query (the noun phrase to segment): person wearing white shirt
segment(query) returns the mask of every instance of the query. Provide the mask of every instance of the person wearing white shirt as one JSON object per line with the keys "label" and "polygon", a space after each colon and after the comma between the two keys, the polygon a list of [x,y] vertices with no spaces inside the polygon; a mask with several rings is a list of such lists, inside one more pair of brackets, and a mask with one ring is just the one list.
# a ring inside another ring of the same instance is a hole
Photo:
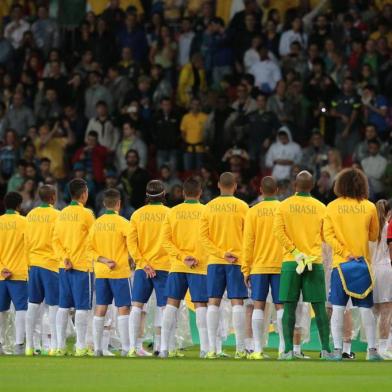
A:
{"label": "person wearing white shirt", "polygon": [[24,33],[29,30],[30,30],[30,26],[27,22],[22,19],[22,7],[19,5],[13,5],[11,13],[11,22],[6,25],[4,32],[4,37],[8,39],[14,49],[18,49],[22,42]]}
{"label": "person wearing white shirt", "polygon": [[261,47],[259,51],[260,60],[256,63],[250,68],[249,73],[255,77],[255,85],[262,91],[266,93],[270,93],[275,90],[276,85],[282,78],[281,71],[279,67],[269,58],[267,48]]}
{"label": "person wearing white shirt", "polygon": [[292,166],[300,163],[302,156],[302,151],[299,145],[292,141],[292,136],[288,126],[282,126],[278,131],[276,142],[272,144],[268,151],[267,151],[265,163],[268,168],[272,169],[272,176],[279,180],[289,179],[290,177]]}
{"label": "person wearing white shirt", "polygon": [[299,42],[302,48],[306,51],[308,41],[308,37],[306,33],[302,32],[302,22],[301,18],[297,17],[291,22],[292,29],[285,31],[281,36],[279,46],[279,53],[281,57],[286,56],[290,54],[290,47],[291,43],[295,41]]}
{"label": "person wearing white shirt", "polygon": [[177,61],[179,66],[182,67],[186,64],[189,63],[190,57],[191,45],[195,35],[194,31],[192,31],[192,26],[191,22],[189,18],[182,18],[181,29],[182,31],[179,37],[178,44],[178,57]]}

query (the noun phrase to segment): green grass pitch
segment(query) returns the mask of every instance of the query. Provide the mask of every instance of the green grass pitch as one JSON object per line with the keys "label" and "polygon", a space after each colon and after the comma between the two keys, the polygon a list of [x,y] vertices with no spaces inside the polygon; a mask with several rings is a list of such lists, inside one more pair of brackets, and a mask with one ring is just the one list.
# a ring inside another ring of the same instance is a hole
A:
{"label": "green grass pitch", "polygon": [[[70,358],[36,357],[32,358],[4,356],[0,358],[0,392],[17,392],[21,391],[36,392],[71,392],[76,391],[80,392],[161,391],[185,392],[200,391],[216,392],[225,391],[260,391],[311,392],[329,391],[333,392],[388,391],[392,390],[392,362],[370,363],[363,360],[363,353],[354,361],[337,363],[318,361],[316,352],[311,354],[315,359],[289,362],[280,362],[273,359],[260,361],[226,359],[212,360],[199,360],[196,348],[185,351],[186,357],[181,359],[138,358],[134,359],[120,358]],[[276,352],[269,352],[272,358]]]}

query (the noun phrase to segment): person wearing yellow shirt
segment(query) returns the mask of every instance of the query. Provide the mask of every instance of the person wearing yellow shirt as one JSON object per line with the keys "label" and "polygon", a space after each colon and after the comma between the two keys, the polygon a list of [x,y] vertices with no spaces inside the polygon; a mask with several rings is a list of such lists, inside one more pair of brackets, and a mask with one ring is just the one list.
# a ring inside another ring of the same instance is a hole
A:
{"label": "person wearing yellow shirt", "polygon": [[245,283],[250,289],[254,307],[252,315],[252,330],[254,345],[254,352],[250,354],[249,358],[256,360],[263,359],[263,351],[262,342],[264,327],[264,316],[265,304],[270,289],[277,313],[277,324],[279,335],[279,352],[284,351],[284,341],[282,329],[283,306],[279,298],[280,273],[283,253],[282,248],[271,229],[273,225],[275,213],[280,203],[276,197],[278,188],[276,180],[272,177],[263,177],[261,184],[261,192],[263,197],[262,201],[251,208],[248,212],[245,220],[243,250],[242,272],[243,272]]}
{"label": "person wearing yellow shirt", "polygon": [[185,144],[184,161],[184,169],[188,171],[200,169],[202,165],[205,148],[204,147],[204,129],[208,116],[201,111],[201,102],[199,98],[195,97],[191,99],[190,110],[182,119],[180,127],[183,140]]}
{"label": "person wearing yellow shirt", "polygon": [[[170,209],[163,205],[165,198],[165,191],[163,183],[158,180],[152,180],[147,184],[146,191],[146,205],[140,208],[132,214],[130,221],[130,229],[128,237],[128,247],[131,255],[136,264],[136,269],[134,274],[133,287],[132,309],[129,321],[130,339],[130,349],[127,357],[134,357],[139,356],[136,349],[140,328],[142,311],[144,306],[148,301],[153,291],[155,292],[157,305],[158,309],[156,311],[161,315],[167,302],[166,285],[168,275],[170,268],[170,263],[169,256],[162,245],[162,237],[163,223]],[[156,321],[156,336],[160,336],[161,322],[161,316]]]}
{"label": "person wearing yellow shirt", "polygon": [[84,356],[88,354],[86,339],[88,319],[88,312],[92,306],[92,258],[87,252],[87,240],[90,229],[95,219],[92,211],[84,207],[88,199],[88,189],[86,181],[77,178],[69,182],[68,189],[72,199],[71,203],[60,212],[54,229],[53,244],[57,255],[60,261],[59,280],[59,308],[56,320],[58,346],[57,355],[62,356],[66,354],[66,332],[70,308],[75,308],[76,349],[75,356]]}
{"label": "person wearing yellow shirt", "polygon": [[161,348],[160,357],[165,358],[170,356],[171,347],[169,347],[170,337],[174,332],[178,310],[181,302],[184,298],[189,288],[192,303],[195,307],[196,319],[200,342],[200,358],[205,358],[208,351],[208,340],[206,316],[208,299],[207,294],[207,280],[206,276],[207,266],[206,254],[200,243],[199,237],[201,217],[206,207],[199,202],[202,192],[201,184],[198,179],[191,177],[184,182],[183,187],[184,202],[172,208],[165,219],[164,224],[162,238],[163,245],[170,257],[171,267],[166,286],[168,301],[163,313]]}
{"label": "person wearing yellow shirt", "polygon": [[59,211],[53,208],[57,198],[56,189],[50,185],[43,185],[38,189],[38,194],[41,201],[41,205],[33,209],[27,216],[27,221],[25,234],[24,238],[29,267],[28,286],[28,295],[29,299],[26,317],[26,348],[25,352],[28,357],[34,355],[33,344],[33,336],[40,312],[40,304],[44,302],[49,306],[49,323],[51,339],[50,346],[49,355],[55,355],[57,350],[56,317],[58,309],[59,297],[59,280],[58,276],[59,260],[53,248],[53,233],[55,224],[58,217]]}
{"label": "person wearing yellow shirt", "polygon": [[[370,275],[368,284],[363,287],[364,295],[360,298],[351,296],[347,292],[349,280],[363,281],[367,279],[363,274],[369,275],[368,267],[371,262],[369,248],[369,241],[377,241],[379,232],[379,224],[376,206],[368,200],[368,181],[363,172],[357,169],[344,169],[338,176],[335,183],[334,192],[338,198],[332,202],[328,204],[324,225],[324,236],[327,243],[331,246],[333,253],[333,267],[331,276],[329,301],[332,305],[331,328],[334,345],[334,360],[342,360],[344,312],[348,301],[351,297],[353,305],[359,308],[363,325],[365,329],[368,346],[367,355],[367,360],[383,360],[376,350],[376,322],[373,312],[373,299]],[[357,259],[355,278],[345,275],[344,278],[345,288],[343,284],[343,272],[344,264]],[[363,267],[367,269],[358,270]]]}
{"label": "person wearing yellow shirt", "polygon": [[220,175],[218,185],[221,194],[206,205],[205,213],[203,214],[200,229],[200,239],[203,246],[208,255],[207,280],[208,307],[207,312],[207,323],[209,342],[209,351],[207,355],[208,360],[217,358],[217,343],[216,339],[219,322],[219,308],[223,294],[227,289],[227,297],[231,300],[233,313],[233,324],[236,340],[236,351],[235,358],[239,359],[246,358],[245,345],[245,312],[243,304],[248,295],[241,269],[242,257],[241,259],[244,221],[249,208],[247,204],[233,195],[238,187],[233,173],[225,172]]}
{"label": "person wearing yellow shirt", "polygon": [[283,260],[280,283],[279,298],[284,304],[284,310],[282,323],[285,345],[285,349],[279,358],[283,360],[294,360],[293,345],[293,337],[296,319],[296,310],[301,292],[303,297],[303,301],[311,303],[314,311],[322,347],[321,359],[328,360],[332,359],[330,354],[329,339],[330,330],[325,303],[326,299],[325,280],[322,262],[322,226],[326,208],[324,204],[310,196],[310,192],[314,185],[312,175],[306,171],[302,171],[296,176],[295,184],[296,194],[281,202],[275,214],[273,230],[279,243],[283,248]]}
{"label": "person wearing yellow shirt", "polygon": [[5,314],[10,308],[11,302],[13,303],[15,310],[15,355],[22,355],[24,352],[25,328],[25,322],[28,298],[27,277],[28,270],[27,261],[25,256],[24,237],[26,222],[26,218],[18,214],[23,200],[21,194],[14,192],[8,192],[4,198],[5,214],[0,217],[0,355],[4,354],[2,347],[3,343]]}
{"label": "person wearing yellow shirt", "polygon": [[94,356],[103,357],[103,336],[105,317],[109,306],[113,301],[118,310],[117,324],[119,333],[122,351],[122,357],[126,355],[129,349],[129,312],[131,304],[131,271],[129,263],[129,253],[127,245],[127,238],[129,231],[129,222],[118,214],[121,208],[121,193],[116,189],[109,188],[104,192],[103,203],[106,210],[102,216],[97,219],[91,227],[88,239],[88,253],[92,256],[94,263],[96,298],[96,305],[93,323]]}

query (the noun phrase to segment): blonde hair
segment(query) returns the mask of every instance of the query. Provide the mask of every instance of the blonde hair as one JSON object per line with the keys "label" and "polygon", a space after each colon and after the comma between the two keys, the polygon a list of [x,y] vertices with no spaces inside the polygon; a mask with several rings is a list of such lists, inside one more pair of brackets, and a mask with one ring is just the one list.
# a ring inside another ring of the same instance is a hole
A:
{"label": "blonde hair", "polygon": [[382,232],[386,222],[389,217],[391,208],[389,203],[388,201],[384,199],[380,199],[376,204],[377,211],[379,223],[379,227],[378,242],[382,241],[381,240]]}

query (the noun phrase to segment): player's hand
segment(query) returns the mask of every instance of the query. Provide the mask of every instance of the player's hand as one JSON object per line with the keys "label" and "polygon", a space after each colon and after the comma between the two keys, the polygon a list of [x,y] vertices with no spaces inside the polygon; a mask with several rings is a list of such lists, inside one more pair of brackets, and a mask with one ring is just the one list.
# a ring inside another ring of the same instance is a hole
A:
{"label": "player's hand", "polygon": [[116,262],[113,260],[107,259],[105,263],[110,270],[113,270],[116,266]]}
{"label": "player's hand", "polygon": [[64,269],[68,271],[72,269],[73,267],[73,265],[71,261],[67,258],[68,259],[64,259]]}
{"label": "player's hand", "polygon": [[228,262],[233,264],[237,262],[238,261],[238,257],[232,253],[230,252],[226,252],[224,256],[224,259]]}
{"label": "player's hand", "polygon": [[192,256],[186,256],[184,260],[184,262],[188,267],[192,268],[196,265],[194,264],[197,263],[196,259]]}
{"label": "player's hand", "polygon": [[1,276],[5,279],[9,279],[12,275],[12,272],[6,268],[3,268],[1,272]]}
{"label": "player's hand", "polygon": [[245,276],[247,275],[244,275],[244,282],[247,288],[251,288],[250,277],[249,275]]}
{"label": "player's hand", "polygon": [[154,278],[156,275],[156,271],[151,266],[147,265],[144,267],[144,271],[145,271],[148,278]]}

